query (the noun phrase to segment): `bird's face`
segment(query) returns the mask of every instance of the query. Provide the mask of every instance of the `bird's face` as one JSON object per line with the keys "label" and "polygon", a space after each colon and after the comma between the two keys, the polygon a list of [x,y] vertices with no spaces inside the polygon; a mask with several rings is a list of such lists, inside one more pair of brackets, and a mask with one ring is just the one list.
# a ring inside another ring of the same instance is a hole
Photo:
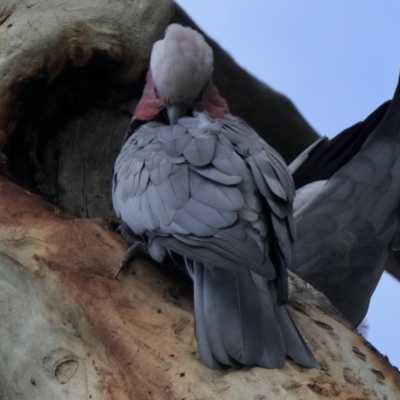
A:
{"label": "bird's face", "polygon": [[171,24],[166,31],[165,38],[155,43],[151,54],[150,65],[150,69],[154,84],[155,95],[161,100],[167,110],[170,123],[174,124],[178,118],[186,113],[187,109],[192,108],[194,104],[199,98],[204,90],[210,83],[213,70],[213,53],[211,48],[205,41],[203,36],[199,33],[190,28],[181,26],[177,24]]}

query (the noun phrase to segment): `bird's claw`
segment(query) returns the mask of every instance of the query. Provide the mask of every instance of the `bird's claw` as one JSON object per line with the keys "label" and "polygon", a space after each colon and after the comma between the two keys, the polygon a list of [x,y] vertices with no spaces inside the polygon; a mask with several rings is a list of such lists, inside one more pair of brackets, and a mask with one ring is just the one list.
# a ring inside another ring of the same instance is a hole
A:
{"label": "bird's claw", "polygon": [[116,272],[115,279],[118,279],[119,276],[122,271],[122,270],[126,269],[129,264],[129,260],[128,262],[123,258],[118,265],[117,274]]}
{"label": "bird's claw", "polygon": [[123,237],[125,241],[132,245],[138,241],[139,240],[138,238],[130,229],[124,222],[117,227],[116,232],[120,234]]}
{"label": "bird's claw", "polygon": [[116,273],[115,279],[117,279],[121,272],[128,267],[131,262],[138,256],[143,255],[148,255],[148,248],[146,243],[142,241],[135,239],[135,242],[127,249],[122,258],[118,266],[117,275]]}

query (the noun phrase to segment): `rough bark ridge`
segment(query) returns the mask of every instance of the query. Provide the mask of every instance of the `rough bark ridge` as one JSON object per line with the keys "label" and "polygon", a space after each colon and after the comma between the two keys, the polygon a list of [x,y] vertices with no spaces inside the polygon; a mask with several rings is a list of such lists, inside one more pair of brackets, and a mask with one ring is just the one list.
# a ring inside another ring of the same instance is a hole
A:
{"label": "rough bark ridge", "polygon": [[[114,280],[115,267],[125,247],[124,241],[102,220],[81,219],[77,217],[113,217],[110,200],[110,181],[113,162],[129,123],[131,112],[140,94],[151,45],[163,32],[172,17],[172,3],[168,0],[140,0],[135,2],[96,0],[89,3],[78,0],[40,0],[36,2],[3,0],[0,6],[0,144],[3,150],[2,171],[20,185],[56,204],[63,210],[22,189],[4,177],[0,178],[0,299],[1,325],[0,399],[181,399],[186,398],[229,399],[316,399],[330,397],[349,399],[399,399],[399,374],[373,348],[352,330],[328,315],[330,311],[318,301],[325,313],[315,308],[315,295],[304,301],[306,287],[295,280],[296,301],[290,309],[299,328],[323,367],[322,371],[306,370],[288,361],[282,370],[272,371],[256,368],[224,373],[210,371],[199,362],[194,338],[190,286],[174,274],[143,260],[137,260],[131,273]],[[231,110],[244,118],[289,160],[317,136],[288,100],[248,75],[217,44],[211,42],[215,52],[215,82],[228,100]],[[178,8],[175,17],[178,22],[194,25]]]}

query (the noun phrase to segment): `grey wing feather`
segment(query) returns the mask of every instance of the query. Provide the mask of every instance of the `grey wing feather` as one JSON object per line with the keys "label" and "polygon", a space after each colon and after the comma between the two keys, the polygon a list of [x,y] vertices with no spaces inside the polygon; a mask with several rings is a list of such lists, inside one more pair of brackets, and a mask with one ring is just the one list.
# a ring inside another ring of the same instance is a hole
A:
{"label": "grey wing feather", "polygon": [[280,201],[275,201],[275,197],[272,192],[267,185],[263,176],[261,172],[255,162],[250,158],[247,162],[251,169],[257,187],[260,192],[264,197],[273,213],[283,219],[289,214],[287,204]]}
{"label": "grey wing feather", "polygon": [[[191,217],[203,222],[203,223],[212,228],[220,228],[222,229],[233,224],[237,219],[237,212],[233,211],[224,211],[219,208],[216,208],[202,203],[198,201],[192,197],[178,212],[182,211],[191,216]],[[193,231],[193,235],[194,234],[198,236],[205,236],[196,233],[198,232]]]}
{"label": "grey wing feather", "polygon": [[162,126],[158,128],[157,135],[159,142],[163,143],[172,142],[177,140],[181,138],[186,132],[186,128],[181,125],[178,124],[173,126],[172,127],[168,125]]}
{"label": "grey wing feather", "polygon": [[278,176],[275,170],[280,170],[278,168],[274,169],[272,165],[271,158],[267,159],[265,158],[265,154],[259,153],[253,156],[252,158],[257,166],[262,175],[263,180],[270,190],[277,196],[287,201],[287,197],[285,188],[287,185],[287,180],[284,179],[282,173]]}
{"label": "grey wing feather", "polygon": [[209,164],[213,157],[215,152],[216,136],[212,135],[213,136],[208,136],[192,137],[191,139],[185,148],[183,154],[188,162],[196,166],[203,166]]}
{"label": "grey wing feather", "polygon": [[157,185],[157,189],[165,202],[169,205],[175,210],[179,209],[185,205],[189,200],[189,176],[188,169],[187,165],[183,165],[174,173],[172,173],[172,169],[169,178],[162,183]]}
{"label": "grey wing feather", "polygon": [[269,155],[271,159],[271,164],[274,170],[277,175],[280,182],[285,191],[285,195],[287,196],[287,200],[291,203],[293,202],[295,193],[295,188],[293,180],[284,161],[275,151],[271,151]]}
{"label": "grey wing feather", "polygon": [[299,155],[296,158],[291,164],[289,164],[288,168],[291,174],[294,174],[299,167],[307,160],[311,152],[322,142],[328,140],[326,136],[322,136],[314,142],[308,147]]}
{"label": "grey wing feather", "polygon": [[136,195],[139,196],[143,195],[143,194],[147,188],[148,182],[149,184],[150,173],[147,169],[143,168],[141,169],[139,176],[139,182],[137,191]]}
{"label": "grey wing feather", "polygon": [[233,185],[238,183],[242,181],[243,177],[236,175],[229,175],[224,173],[220,171],[215,168],[209,167],[204,167],[200,168],[192,166],[189,167],[200,175],[201,175],[213,181],[224,184],[225,185]]}
{"label": "grey wing feather", "polygon": [[162,161],[166,159],[160,154],[155,152],[146,158],[144,163],[147,170],[150,172],[155,168],[159,166]]}
{"label": "grey wing feather", "polygon": [[236,186],[227,186],[217,185],[194,173],[191,174],[190,189],[192,198],[204,204],[215,208],[219,210],[228,211],[239,211],[244,205],[244,197]]}
{"label": "grey wing feather", "polygon": [[176,213],[173,219],[173,222],[181,227],[191,234],[197,235],[203,237],[212,236],[218,232],[218,229],[209,226],[205,223],[201,221],[195,216],[188,213],[188,211],[181,207]]}
{"label": "grey wing feather", "polygon": [[180,157],[187,146],[188,144],[192,139],[190,135],[185,135],[176,140],[172,140],[162,143],[162,148],[166,155],[170,157]]}
{"label": "grey wing feather", "polygon": [[150,171],[150,179],[153,184],[157,186],[158,185],[166,181],[170,175],[172,167],[172,163],[166,160],[163,161],[163,162],[159,164],[154,168]]}
{"label": "grey wing feather", "polygon": [[293,241],[295,236],[295,225],[293,221],[292,208],[292,203],[294,196],[294,183],[284,162],[278,154],[255,134],[247,132],[254,132],[244,123],[230,120],[227,124],[227,129],[223,131],[223,135],[229,140],[234,142],[238,150],[245,159],[251,170],[256,185],[258,189],[263,196],[269,208],[272,212],[271,216],[272,222],[272,231],[267,233],[271,245],[277,249],[275,252],[277,273],[278,279],[277,283],[279,290],[279,300],[282,304],[286,301],[288,292],[287,285],[287,269],[291,262],[291,257]]}
{"label": "grey wing feather", "polygon": [[233,176],[241,176],[243,180],[247,182],[251,179],[249,172],[243,159],[237,154],[232,145],[226,146],[223,144],[224,140],[223,141],[224,135],[220,134],[217,142],[215,155],[211,162],[212,165],[218,170],[228,175]]}
{"label": "grey wing feather", "polygon": [[148,189],[148,200],[150,204],[152,212],[157,220],[163,225],[168,225],[171,223],[176,211],[171,205],[170,203],[166,202],[160,194],[156,185],[150,185]]}
{"label": "grey wing feather", "polygon": [[301,211],[302,207],[309,203],[320,191],[327,181],[328,180],[318,181],[314,182],[302,187],[296,191],[296,193],[293,204],[293,211],[294,217],[296,220],[296,214]]}

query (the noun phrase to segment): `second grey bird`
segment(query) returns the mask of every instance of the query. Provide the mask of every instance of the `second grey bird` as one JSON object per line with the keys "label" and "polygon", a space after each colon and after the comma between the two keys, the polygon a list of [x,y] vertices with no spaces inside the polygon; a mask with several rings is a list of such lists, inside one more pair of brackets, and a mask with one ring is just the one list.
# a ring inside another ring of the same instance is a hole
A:
{"label": "second grey bird", "polygon": [[145,247],[154,260],[161,262],[167,253],[175,252],[183,257],[194,286],[195,332],[201,359],[210,369],[239,365],[258,365],[269,368],[279,368],[284,364],[286,356],[307,367],[319,367],[292,321],[284,305],[287,298],[287,267],[290,262],[294,232],[292,205],[294,190],[293,181],[281,157],[241,120],[229,114],[226,103],[212,83],[213,53],[201,34],[191,29],[175,24],[168,27],[164,39],[155,43],[151,54],[150,67],[143,95],[134,112],[134,120],[143,122],[125,143],[115,163],[113,186],[113,202],[116,213],[133,233],[141,237],[142,243],[128,236],[132,244],[121,266],[140,248]]}
{"label": "second grey bird", "polygon": [[[323,164],[323,157],[316,157],[313,149],[306,150],[314,158],[309,165],[310,175],[308,181],[312,181],[319,175],[327,180],[315,181],[297,190],[294,215],[297,229],[297,239],[294,247],[292,263],[290,269],[313,286],[324,293],[345,317],[355,326],[361,322],[368,310],[370,299],[382,274],[389,257],[393,241],[399,230],[400,180],[400,89],[398,84],[392,101],[385,103],[373,113],[365,123],[353,129],[354,139],[348,142],[356,147],[341,168],[338,163],[344,162],[333,157]],[[292,166],[293,171],[301,164],[305,157],[300,157]],[[304,179],[299,181],[307,182],[307,171],[304,167],[302,172]],[[332,155],[335,151],[333,147],[326,153]],[[340,140],[347,141],[344,136]]]}

